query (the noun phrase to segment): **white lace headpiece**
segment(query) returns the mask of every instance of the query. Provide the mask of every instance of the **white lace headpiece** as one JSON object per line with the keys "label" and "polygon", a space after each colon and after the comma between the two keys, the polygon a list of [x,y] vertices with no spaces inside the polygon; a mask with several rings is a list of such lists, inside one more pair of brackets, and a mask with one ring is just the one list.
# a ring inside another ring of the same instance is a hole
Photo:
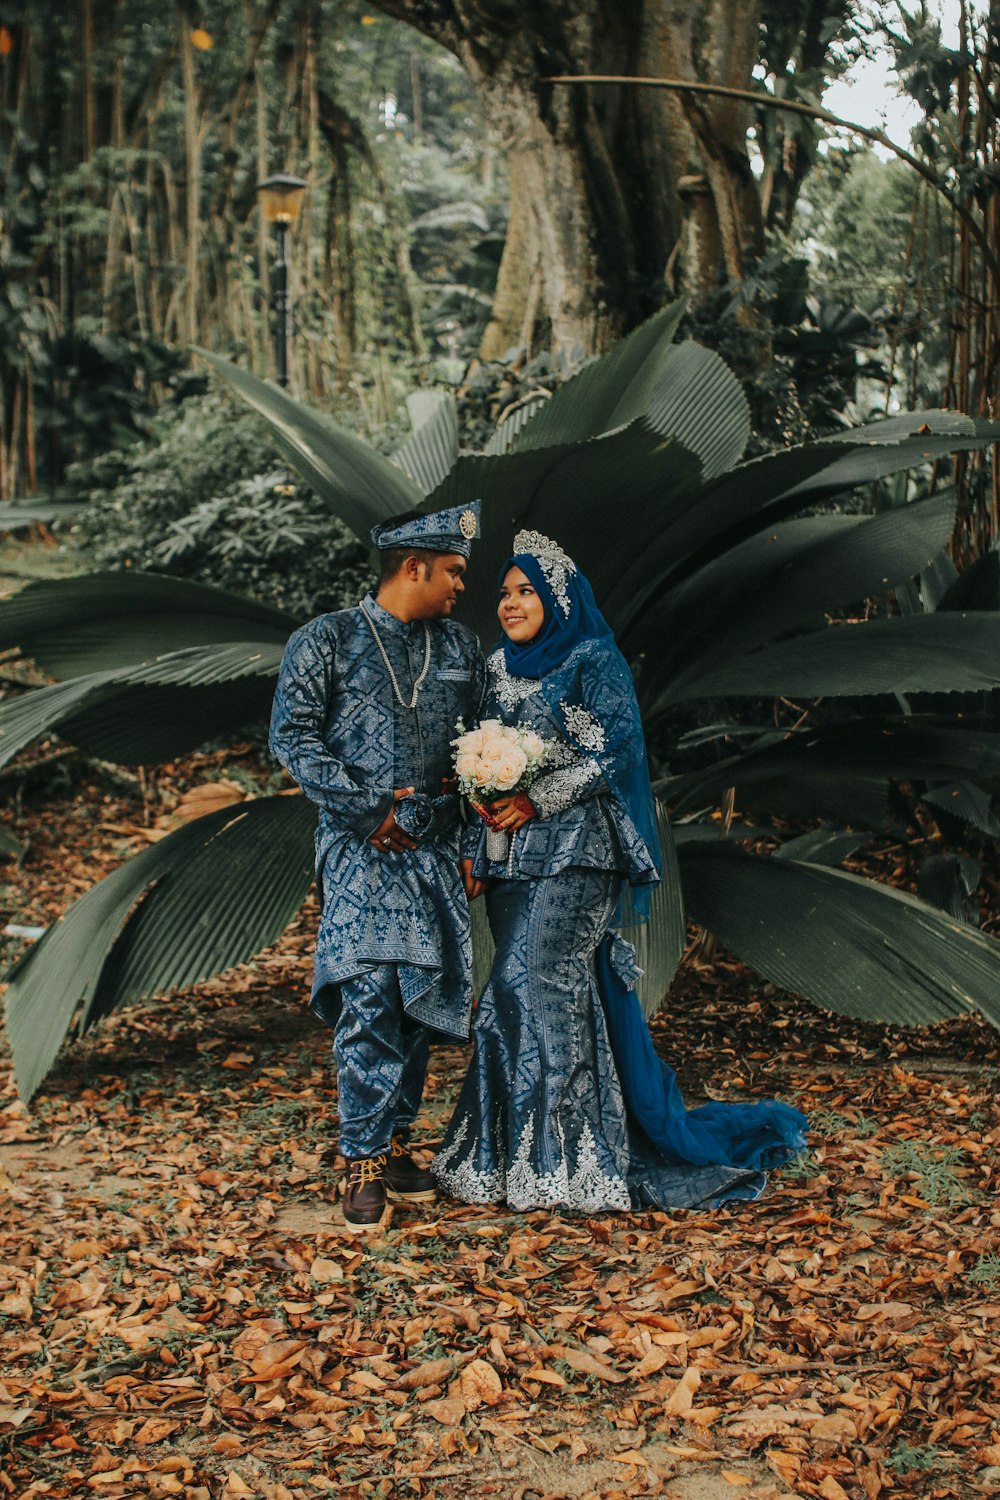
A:
{"label": "white lace headpiece", "polygon": [[536,530],[520,530],[513,539],[513,555],[529,554],[535,557],[558,605],[567,619],[570,615],[571,607],[567,586],[568,574],[576,572],[576,564],[554,541]]}

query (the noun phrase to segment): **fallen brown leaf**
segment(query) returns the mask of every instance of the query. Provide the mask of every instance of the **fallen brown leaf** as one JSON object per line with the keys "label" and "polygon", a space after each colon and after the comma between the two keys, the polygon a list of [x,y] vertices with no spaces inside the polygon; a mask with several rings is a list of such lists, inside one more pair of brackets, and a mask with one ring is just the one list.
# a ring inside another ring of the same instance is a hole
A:
{"label": "fallen brown leaf", "polygon": [[701,1372],[695,1367],[690,1367],[683,1374],[674,1387],[664,1404],[664,1414],[686,1416],[691,1412],[694,1394],[701,1384]]}

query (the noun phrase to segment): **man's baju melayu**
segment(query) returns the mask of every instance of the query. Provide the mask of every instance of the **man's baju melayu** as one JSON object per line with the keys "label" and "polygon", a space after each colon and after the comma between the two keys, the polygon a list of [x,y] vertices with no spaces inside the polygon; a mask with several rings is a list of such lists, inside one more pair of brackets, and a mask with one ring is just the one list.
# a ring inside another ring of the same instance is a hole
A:
{"label": "man's baju melayu", "polygon": [[[455,720],[476,718],[484,684],[484,664],[476,639],[468,629],[445,618],[402,622],[367,596],[359,606],[316,618],[292,635],[283,659],[271,722],[270,749],[321,811],[315,844],[317,880],[322,912],[316,946],[312,1006],[333,1029],[338,1078],[341,1152],[348,1158],[375,1157],[388,1150],[392,1135],[406,1136],[420,1104],[428,1056],[428,1027],[463,1038],[468,1034],[471,1004],[469,915],[459,873],[459,798],[441,793],[442,779],[450,775]],[[396,823],[418,841],[416,849],[395,852],[377,848],[368,840],[393,805],[393,790],[411,785],[416,792],[397,804]]]}

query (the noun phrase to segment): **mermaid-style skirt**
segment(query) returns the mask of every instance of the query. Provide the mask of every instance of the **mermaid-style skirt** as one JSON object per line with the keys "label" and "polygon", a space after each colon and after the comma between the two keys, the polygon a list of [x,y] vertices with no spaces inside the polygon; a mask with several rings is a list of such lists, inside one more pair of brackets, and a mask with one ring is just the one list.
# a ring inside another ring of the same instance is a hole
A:
{"label": "mermaid-style skirt", "polygon": [[512,1209],[563,1208],[583,1212],[653,1207],[690,1208],[759,1195],[766,1181],[766,1169],[793,1155],[804,1143],[802,1115],[772,1100],[752,1105],[712,1105],[686,1112],[671,1071],[656,1056],[632,987],[636,974],[631,946],[609,933],[620,877],[608,871],[571,869],[549,877],[495,882],[485,897],[497,954],[475,1018],[473,1058],[433,1170],[444,1191],[469,1203],[507,1203]]}

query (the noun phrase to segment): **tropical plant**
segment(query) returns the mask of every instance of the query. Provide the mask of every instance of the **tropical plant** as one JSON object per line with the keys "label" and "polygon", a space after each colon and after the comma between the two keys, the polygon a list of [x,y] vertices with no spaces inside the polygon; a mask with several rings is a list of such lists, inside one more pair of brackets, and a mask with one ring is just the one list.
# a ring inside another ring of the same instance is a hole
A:
{"label": "tropical plant", "polygon": [[[740,464],[749,431],[746,398],[719,357],[692,342],[672,342],[683,308],[674,303],[559,389],[514,410],[480,454],[461,454],[451,398],[429,396],[414,408],[419,424],[391,462],[321,415],[220,359],[204,356],[271,425],[276,446],[323,503],[361,539],[375,522],[415,504],[432,509],[482,496],[483,528],[465,598],[465,617],[487,642],[494,636],[494,583],[516,527],[532,526],[569,544],[635,668],[647,725],[654,735],[690,704],[797,697],[841,702],[854,716],[830,714],[786,731],[707,726],[685,742],[687,762],[700,741],[714,761],[665,780],[660,788],[678,814],[710,808],[731,793],[808,823],[827,815],[861,830],[881,826],[890,783],[923,778],[930,787],[961,778],[990,792],[1000,786],[1000,735],[953,717],[909,714],[901,694],[939,694],[997,687],[1000,616],[994,609],[836,618],[839,612],[932,573],[952,530],[953,500],[946,494],[871,517],[818,509],[848,489],[1000,438],[998,426],[939,411],[910,414]],[[677,847],[662,819],[665,877],[640,947],[648,1009],[661,1003],[683,948],[685,909],[761,974],[840,1013],[923,1024],[977,1009],[1000,1025],[1000,944],[912,895],[835,869],[858,836],[811,835],[773,859],[681,823]],[[0,760],[52,731],[105,758],[147,764],[265,718],[290,615],[196,583],[124,574],[33,584],[0,609],[0,646],[19,645],[59,681],[0,707]],[[309,886],[311,809],[295,795],[264,798],[204,817],[127,863],[76,902],[11,972],[6,1005],[19,1089],[28,1098],[39,1086],[74,1018],[78,1035],[118,1004],[196,981],[248,957],[279,933]],[[750,737],[749,749],[718,759],[721,734]]]}
{"label": "tropical plant", "polygon": [[[92,568],[151,570],[210,584],[274,604],[299,617],[354,603],[369,578],[367,551],[285,468],[276,465],[268,424],[242,404],[212,392],[163,408],[156,420],[156,440],[108,455],[88,472],[87,502],[77,518],[74,536]],[[68,477],[75,480],[83,466],[73,466]]]}

